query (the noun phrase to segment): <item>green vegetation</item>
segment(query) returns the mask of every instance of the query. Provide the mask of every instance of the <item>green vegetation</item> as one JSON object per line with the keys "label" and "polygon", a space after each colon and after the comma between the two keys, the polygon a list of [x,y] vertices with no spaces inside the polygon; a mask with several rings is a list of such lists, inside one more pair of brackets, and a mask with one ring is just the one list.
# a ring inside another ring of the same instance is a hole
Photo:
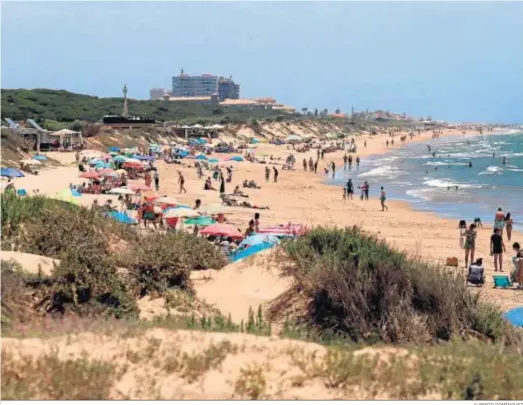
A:
{"label": "green vegetation", "polygon": [[[104,115],[121,114],[123,106],[123,98],[103,98],[73,93],[63,90],[37,89],[30,90],[22,89],[2,89],[1,112],[2,118],[6,117],[16,120],[34,119],[41,125],[51,130],[58,130],[64,127],[75,129],[80,125],[79,121],[96,122],[102,119]],[[166,102],[162,100],[128,100],[129,114],[134,115],[154,118],[160,121],[179,121],[183,123],[220,123],[224,124],[233,123],[243,123],[271,118],[277,121],[293,117],[277,110],[254,110],[244,107],[233,106],[225,107],[192,103]]]}
{"label": "green vegetation", "polygon": [[[3,303],[10,324],[12,319],[19,321],[26,318],[32,312],[59,314],[74,313],[84,316],[107,316],[121,318],[136,317],[138,313],[136,299],[150,292],[163,293],[166,287],[175,287],[191,291],[190,265],[206,270],[208,265],[218,269],[225,264],[218,250],[204,240],[181,234],[142,236],[129,227],[107,219],[98,212],[64,202],[43,197],[31,197],[20,199],[11,193],[2,197],[2,249],[20,251],[60,259],[60,264],[54,268],[50,276],[40,275],[35,279],[18,271],[12,265],[7,272],[2,271],[2,282],[20,287],[9,295]],[[21,307],[22,294],[29,292],[34,300],[19,315],[17,309]],[[129,272],[117,271],[117,265],[130,264]]]}
{"label": "green vegetation", "polygon": [[[316,228],[307,235],[283,245],[287,274],[294,278],[296,290],[305,301],[307,306],[302,318],[302,324],[313,329],[321,336],[328,335],[347,337],[357,342],[417,343],[422,344],[435,341],[448,341],[454,338],[481,338],[513,344],[522,341],[512,327],[503,320],[500,312],[488,305],[479,302],[479,296],[470,294],[461,278],[422,262],[408,258],[405,254],[391,249],[386,243],[364,233],[357,228],[337,229]],[[289,301],[286,297],[273,305],[272,314],[283,313]]]}

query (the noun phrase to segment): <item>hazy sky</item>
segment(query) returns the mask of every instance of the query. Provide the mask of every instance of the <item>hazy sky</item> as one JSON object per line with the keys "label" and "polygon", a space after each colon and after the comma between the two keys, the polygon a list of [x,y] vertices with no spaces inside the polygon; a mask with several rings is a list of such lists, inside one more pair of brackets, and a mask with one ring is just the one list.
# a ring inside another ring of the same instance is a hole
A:
{"label": "hazy sky", "polygon": [[120,96],[123,85],[127,84],[130,97],[147,98],[151,87],[171,87],[171,77],[183,69],[190,74],[209,73],[233,77],[241,86],[241,97],[270,96],[295,107],[341,109],[348,112],[353,104],[358,109],[382,109],[451,120],[523,122],[523,3],[477,2],[345,2],[233,2],[229,3],[207,2],[4,2],[2,6],[1,49],[2,88],[54,88],[101,96]]}

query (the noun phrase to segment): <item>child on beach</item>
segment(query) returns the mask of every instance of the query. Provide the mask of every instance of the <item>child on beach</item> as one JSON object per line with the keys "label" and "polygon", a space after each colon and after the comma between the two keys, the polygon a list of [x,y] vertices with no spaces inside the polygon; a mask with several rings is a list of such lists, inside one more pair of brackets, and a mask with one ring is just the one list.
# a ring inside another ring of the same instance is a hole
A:
{"label": "child on beach", "polygon": [[503,252],[505,252],[505,247],[502,236],[500,234],[500,229],[495,228],[492,237],[491,235],[490,248],[491,255],[494,259],[494,264],[495,272],[498,272],[498,263],[499,265],[499,272],[503,272]]}

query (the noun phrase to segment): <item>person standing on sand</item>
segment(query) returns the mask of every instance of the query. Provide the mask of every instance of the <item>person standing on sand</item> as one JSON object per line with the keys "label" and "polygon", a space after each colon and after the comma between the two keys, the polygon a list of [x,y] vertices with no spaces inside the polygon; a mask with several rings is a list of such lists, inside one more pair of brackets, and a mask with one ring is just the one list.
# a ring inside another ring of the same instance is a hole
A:
{"label": "person standing on sand", "polygon": [[381,203],[382,211],[388,210],[388,208],[385,204],[386,198],[386,194],[384,190],[384,187],[381,187],[380,201]]}
{"label": "person standing on sand", "polygon": [[389,140],[387,140],[386,142],[386,146],[388,149],[389,145]]}
{"label": "person standing on sand", "polygon": [[365,139],[364,143],[364,147],[367,147],[367,142]]}
{"label": "person standing on sand", "polygon": [[352,168],[352,163],[353,159],[352,155],[349,155],[348,160],[348,167],[350,171]]}
{"label": "person standing on sand", "polygon": [[273,167],[274,182],[277,183],[278,175],[279,173],[277,169],[275,168],[277,167]]}
{"label": "person standing on sand", "polygon": [[343,157],[344,165],[344,170],[347,170],[347,163],[348,159],[346,153]]}
{"label": "person standing on sand", "polygon": [[370,187],[367,181],[365,181],[364,184],[364,196],[366,201],[370,200],[369,199],[369,189]]}
{"label": "person standing on sand", "polygon": [[334,179],[336,170],[336,168],[335,164],[332,160],[331,164],[332,172],[332,179]]}
{"label": "person standing on sand", "polygon": [[464,246],[465,250],[465,268],[468,268],[469,258],[470,255],[470,262],[472,263],[474,262],[475,248],[476,239],[477,233],[475,224],[470,224],[469,229],[465,233],[465,242]]}
{"label": "person standing on sand", "polygon": [[306,171],[307,171],[307,161],[304,157],[303,162],[303,170]]}
{"label": "person standing on sand", "polygon": [[185,180],[183,175],[181,171],[178,171],[178,176],[179,176],[178,180],[179,188],[179,194],[183,193],[181,192],[187,193],[187,192],[184,186]]}
{"label": "person standing on sand", "polygon": [[314,170],[314,162],[312,157],[310,157],[309,160],[309,169],[312,173]]}
{"label": "person standing on sand", "polygon": [[260,217],[260,213],[255,213],[254,218],[254,226],[255,232],[259,233]]}
{"label": "person standing on sand", "polygon": [[495,215],[494,224],[494,229],[499,229],[500,231],[501,236],[503,236],[503,229],[505,225],[505,215],[501,207],[499,207],[498,210]]}
{"label": "person standing on sand", "polygon": [[153,175],[155,186],[155,190],[158,191],[159,191],[159,175],[158,170],[155,170]]}
{"label": "person standing on sand", "polygon": [[357,158],[356,156],[356,163],[357,169],[359,169],[360,161],[359,155]]}
{"label": "person standing on sand", "polygon": [[505,225],[507,236],[508,241],[511,241],[512,232],[513,222],[510,212],[505,216]]}
{"label": "person standing on sand", "polygon": [[491,237],[490,246],[490,252],[494,259],[494,264],[495,272],[498,272],[498,263],[499,265],[499,272],[503,272],[503,253],[506,251],[502,236],[500,234],[500,229],[494,229],[494,233]]}
{"label": "person standing on sand", "polygon": [[347,195],[348,199],[353,200],[354,189],[353,184],[351,179],[349,179],[346,185]]}
{"label": "person standing on sand", "polygon": [[265,168],[265,178],[266,182],[269,182],[270,180],[270,170],[267,165]]}
{"label": "person standing on sand", "polygon": [[314,172],[316,175],[318,166],[319,161],[317,159],[316,162],[314,164]]}

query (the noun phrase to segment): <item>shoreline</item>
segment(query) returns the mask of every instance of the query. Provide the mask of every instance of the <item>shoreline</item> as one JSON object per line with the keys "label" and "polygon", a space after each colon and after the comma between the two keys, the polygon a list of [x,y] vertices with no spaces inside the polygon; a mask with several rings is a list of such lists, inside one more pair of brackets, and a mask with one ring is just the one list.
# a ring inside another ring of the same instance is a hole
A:
{"label": "shoreline", "polygon": [[[301,170],[301,160],[316,154],[316,149],[305,153],[295,153],[297,161],[295,171],[281,171],[277,182],[266,182],[264,172],[265,165],[246,162],[234,163],[233,182],[226,185],[226,192],[231,193],[234,186],[242,183],[244,179],[255,181],[262,189],[241,189],[250,196],[248,201],[259,206],[269,206],[270,210],[263,210],[234,207],[226,217],[229,222],[243,231],[256,211],[260,213],[262,226],[291,223],[299,223],[309,226],[341,227],[357,226],[381,239],[385,239],[390,246],[433,263],[444,264],[447,257],[457,257],[463,268],[464,251],[459,247],[459,235],[456,221],[439,216],[435,213],[418,210],[406,201],[388,200],[389,211],[382,213],[375,189],[371,189],[371,196],[368,202],[358,200],[343,201],[340,187],[324,183],[324,176]],[[203,179],[198,179],[194,167],[170,165],[158,160],[157,166],[160,176],[160,194],[176,197],[182,204],[192,205],[196,199],[201,199],[203,205],[220,203],[219,192],[203,190]],[[74,154],[57,152],[48,155],[68,165],[43,171],[38,175],[15,180],[15,187],[25,187],[29,193],[35,188],[40,188],[40,193],[52,197],[71,183],[79,184],[78,169],[69,163],[74,162]],[[373,155],[378,156],[388,152],[393,153],[411,142],[431,141],[431,132],[387,149],[384,144],[389,135],[362,136],[356,140],[357,145],[362,145],[363,140],[367,139],[367,148],[360,147],[358,155],[363,158]],[[479,230],[478,235],[476,258],[483,256],[487,281],[492,283],[493,265],[489,255],[489,246],[491,229],[485,221],[485,228]],[[493,290],[487,285],[479,292],[505,310],[518,305],[513,290]],[[255,152],[272,154],[283,159],[292,152],[285,147],[260,143]],[[82,205],[90,205],[95,198],[101,203],[108,199],[117,200],[114,195],[84,195],[81,199]],[[187,194],[178,195],[177,170],[182,171],[186,179]],[[321,161],[320,172],[331,161],[342,159],[344,152],[334,152],[325,155],[325,160]],[[503,260],[506,271],[511,269],[511,242],[506,241],[507,252]],[[513,241],[523,242],[523,233],[513,231]],[[447,131],[443,136],[460,135],[461,131]],[[219,154],[222,159],[231,156]]]}

